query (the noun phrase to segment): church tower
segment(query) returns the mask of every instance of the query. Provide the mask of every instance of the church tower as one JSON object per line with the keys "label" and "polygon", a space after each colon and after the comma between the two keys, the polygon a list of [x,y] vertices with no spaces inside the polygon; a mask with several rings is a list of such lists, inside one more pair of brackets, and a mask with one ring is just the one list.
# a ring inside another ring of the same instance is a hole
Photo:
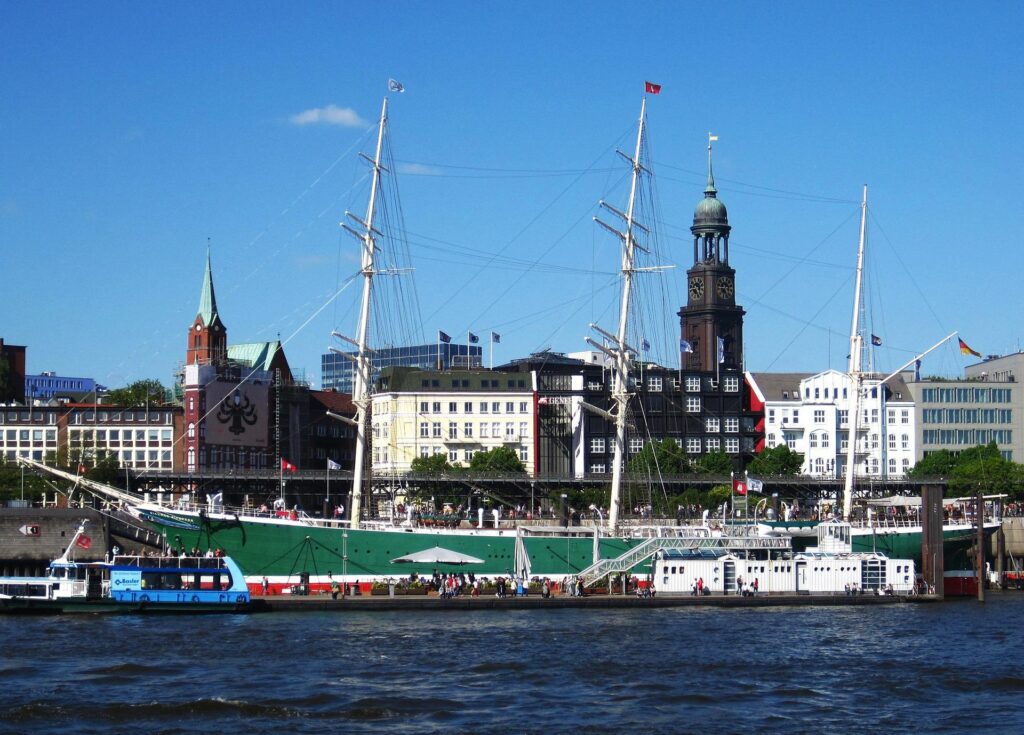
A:
{"label": "church tower", "polygon": [[197,314],[189,332],[186,364],[223,364],[227,357],[227,341],[226,330],[218,313],[213,283],[210,252],[208,248],[206,267]]}
{"label": "church tower", "polygon": [[714,372],[743,369],[743,343],[742,332],[744,309],[735,303],[735,271],[729,264],[729,227],[726,206],[717,197],[712,168],[712,141],[716,137],[708,136],[708,176],[704,197],[697,205],[691,230],[693,237],[693,265],[688,271],[687,304],[678,311],[681,327],[681,364],[684,371]]}

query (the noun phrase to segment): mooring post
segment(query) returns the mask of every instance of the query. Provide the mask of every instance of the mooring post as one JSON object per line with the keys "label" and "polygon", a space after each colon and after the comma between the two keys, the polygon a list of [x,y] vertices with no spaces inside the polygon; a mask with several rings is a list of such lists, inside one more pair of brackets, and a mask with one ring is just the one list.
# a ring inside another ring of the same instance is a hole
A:
{"label": "mooring post", "polygon": [[985,598],[984,587],[985,577],[984,573],[985,563],[984,536],[984,502],[980,489],[976,494],[976,523],[977,527],[976,550],[976,562],[977,584],[978,588],[977,597],[980,602],[984,602]]}
{"label": "mooring post", "polygon": [[926,592],[930,592],[940,597],[944,596],[943,514],[943,487],[939,485],[925,485],[922,489],[922,505],[921,510],[922,532],[921,574],[926,587]]}

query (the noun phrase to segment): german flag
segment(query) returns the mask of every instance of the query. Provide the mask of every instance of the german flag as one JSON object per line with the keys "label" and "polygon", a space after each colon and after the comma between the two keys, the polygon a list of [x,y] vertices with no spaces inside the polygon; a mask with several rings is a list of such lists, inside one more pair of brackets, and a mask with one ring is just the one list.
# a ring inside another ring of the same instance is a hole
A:
{"label": "german flag", "polygon": [[977,357],[981,357],[980,353],[970,348],[963,340],[958,338],[960,351],[964,355],[971,355]]}

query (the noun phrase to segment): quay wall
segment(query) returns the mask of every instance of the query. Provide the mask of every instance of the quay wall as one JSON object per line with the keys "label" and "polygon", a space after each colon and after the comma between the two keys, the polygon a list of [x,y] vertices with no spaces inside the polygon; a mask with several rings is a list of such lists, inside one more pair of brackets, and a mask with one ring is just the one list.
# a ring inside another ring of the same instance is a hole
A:
{"label": "quay wall", "polygon": [[7,508],[0,515],[0,575],[25,576],[44,575],[51,560],[61,555],[70,542],[83,518],[89,520],[85,533],[90,540],[88,549],[77,548],[75,558],[88,561],[103,559],[107,551],[107,534],[104,518],[93,509]]}

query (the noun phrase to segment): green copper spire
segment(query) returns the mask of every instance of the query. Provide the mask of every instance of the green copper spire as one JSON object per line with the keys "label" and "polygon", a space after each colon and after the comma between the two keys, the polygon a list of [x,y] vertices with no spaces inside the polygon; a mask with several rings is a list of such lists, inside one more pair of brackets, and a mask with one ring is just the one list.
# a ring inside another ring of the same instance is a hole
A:
{"label": "green copper spire", "polygon": [[205,326],[210,326],[218,315],[212,275],[210,248],[208,247],[207,260],[203,283],[197,315],[201,317]]}
{"label": "green copper spire", "polygon": [[715,187],[712,166],[712,141],[717,140],[718,136],[709,133],[708,148],[708,171],[707,184],[704,194],[710,196],[715,196],[717,192]]}

